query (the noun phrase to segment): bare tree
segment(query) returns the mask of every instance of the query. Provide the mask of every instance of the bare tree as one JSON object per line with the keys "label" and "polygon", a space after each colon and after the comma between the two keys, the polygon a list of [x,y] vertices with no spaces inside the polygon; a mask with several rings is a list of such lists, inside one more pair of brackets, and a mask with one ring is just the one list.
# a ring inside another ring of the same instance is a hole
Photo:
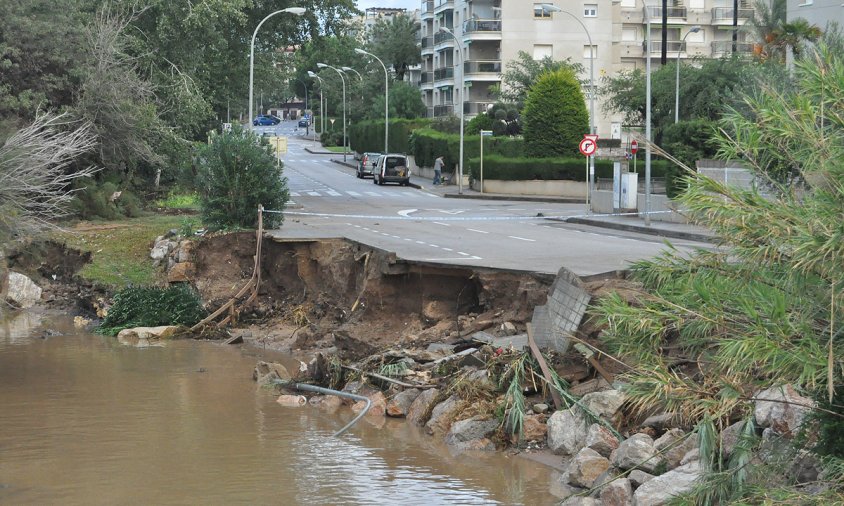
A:
{"label": "bare tree", "polygon": [[96,145],[96,138],[89,123],[71,120],[67,114],[42,113],[29,125],[17,131],[0,146],[0,251],[5,241],[32,234],[50,225],[50,221],[68,215],[67,204],[73,198],[72,182],[77,179],[90,176],[99,170],[93,166],[77,169],[70,167],[81,155],[92,150]]}

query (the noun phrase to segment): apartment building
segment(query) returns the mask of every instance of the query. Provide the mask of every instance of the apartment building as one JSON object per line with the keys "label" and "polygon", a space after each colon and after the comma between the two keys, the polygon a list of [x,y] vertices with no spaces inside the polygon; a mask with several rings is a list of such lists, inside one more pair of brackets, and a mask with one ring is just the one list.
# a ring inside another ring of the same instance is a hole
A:
{"label": "apartment building", "polygon": [[810,23],[819,27],[825,30],[829,23],[837,23],[840,29],[844,29],[844,0],[787,0],[787,19],[791,21],[797,18],[801,18],[805,19]]}
{"label": "apartment building", "polygon": [[[582,64],[586,72],[582,77],[587,83],[584,88],[588,108],[592,90],[588,86],[590,66],[594,69],[594,84],[599,87],[601,79],[625,69],[644,67],[646,35],[650,18],[652,65],[659,67],[662,43],[662,2],[658,0],[558,0],[551,2],[536,2],[527,0],[423,0],[421,4],[421,66],[420,87],[430,117],[459,113],[462,106],[466,116],[477,115],[496,101],[492,87],[500,85],[502,70],[523,51],[538,59],[549,55],[556,60],[568,59]],[[752,48],[746,30],[733,30],[734,21],[740,29],[754,14],[750,0],[739,0],[739,10],[734,13],[733,0],[669,0],[666,12],[668,20],[666,43],[669,62],[696,56],[718,57],[733,51],[750,54]],[[601,137],[620,138],[622,129],[620,116],[604,112],[601,98],[595,95],[597,132]],[[454,35],[441,31],[441,27],[450,30]]]}

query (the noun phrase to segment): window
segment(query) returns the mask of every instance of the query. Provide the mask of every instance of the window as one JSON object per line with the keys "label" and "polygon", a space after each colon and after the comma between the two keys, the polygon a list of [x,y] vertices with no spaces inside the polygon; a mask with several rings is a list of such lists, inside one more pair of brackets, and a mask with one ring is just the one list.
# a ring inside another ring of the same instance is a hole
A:
{"label": "window", "polygon": [[622,41],[627,42],[635,42],[637,39],[637,34],[638,32],[637,27],[631,26],[626,26],[622,28]]}
{"label": "window", "polygon": [[597,50],[597,46],[593,45],[593,46],[586,45],[584,46],[583,55],[584,59],[586,59],[597,58],[598,54]]}
{"label": "window", "polygon": [[621,0],[621,7],[628,8],[635,8],[636,6],[636,0]]}
{"label": "window", "polygon": [[534,18],[544,19],[543,18],[547,19],[551,18],[551,11],[545,8],[543,3],[534,3]]}
{"label": "window", "polygon": [[584,17],[597,17],[597,4],[585,4],[584,7]]}
{"label": "window", "polygon": [[690,0],[689,3],[689,8],[692,9],[704,9],[705,7],[705,0]]}
{"label": "window", "polygon": [[533,50],[533,59],[537,61],[541,60],[546,57],[553,57],[553,45],[535,44]]}

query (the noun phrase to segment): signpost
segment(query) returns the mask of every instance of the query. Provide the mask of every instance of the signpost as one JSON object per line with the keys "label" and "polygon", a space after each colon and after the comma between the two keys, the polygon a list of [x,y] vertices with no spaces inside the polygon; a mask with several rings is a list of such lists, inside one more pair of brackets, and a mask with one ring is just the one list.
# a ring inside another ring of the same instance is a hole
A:
{"label": "signpost", "polygon": [[638,150],[638,142],[634,139],[631,143],[630,148],[633,158],[634,164],[634,168],[633,172],[635,173],[637,172],[636,167],[636,154]]}
{"label": "signpost", "polygon": [[483,179],[483,157],[484,137],[491,136],[494,134],[491,130],[480,130],[480,192],[482,193],[484,192]]}
{"label": "signpost", "polygon": [[584,138],[579,142],[579,150],[586,158],[586,174],[587,190],[586,203],[589,207],[592,190],[590,182],[590,176],[594,175],[590,173],[590,157],[593,157],[597,149],[597,144],[598,134],[584,134]]}
{"label": "signpost", "polygon": [[273,136],[267,138],[269,144],[274,148],[278,166],[280,163],[280,159],[283,155],[287,153],[288,149],[288,138],[281,136]]}

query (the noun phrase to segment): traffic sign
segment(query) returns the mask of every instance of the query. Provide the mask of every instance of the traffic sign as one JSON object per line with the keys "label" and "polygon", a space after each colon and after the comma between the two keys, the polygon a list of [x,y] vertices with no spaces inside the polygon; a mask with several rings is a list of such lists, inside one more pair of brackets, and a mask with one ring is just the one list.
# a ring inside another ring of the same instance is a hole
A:
{"label": "traffic sign", "polygon": [[493,131],[491,130],[480,130],[480,135],[483,136],[491,136],[493,135]]}
{"label": "traffic sign", "polygon": [[585,136],[584,135],[584,139],[581,140],[579,144],[579,149],[581,153],[586,156],[591,156],[596,152],[597,148],[597,144],[595,139]]}
{"label": "traffic sign", "polygon": [[631,143],[630,147],[631,153],[635,155],[637,153],[638,149],[639,146],[637,141],[635,140],[634,139]]}

